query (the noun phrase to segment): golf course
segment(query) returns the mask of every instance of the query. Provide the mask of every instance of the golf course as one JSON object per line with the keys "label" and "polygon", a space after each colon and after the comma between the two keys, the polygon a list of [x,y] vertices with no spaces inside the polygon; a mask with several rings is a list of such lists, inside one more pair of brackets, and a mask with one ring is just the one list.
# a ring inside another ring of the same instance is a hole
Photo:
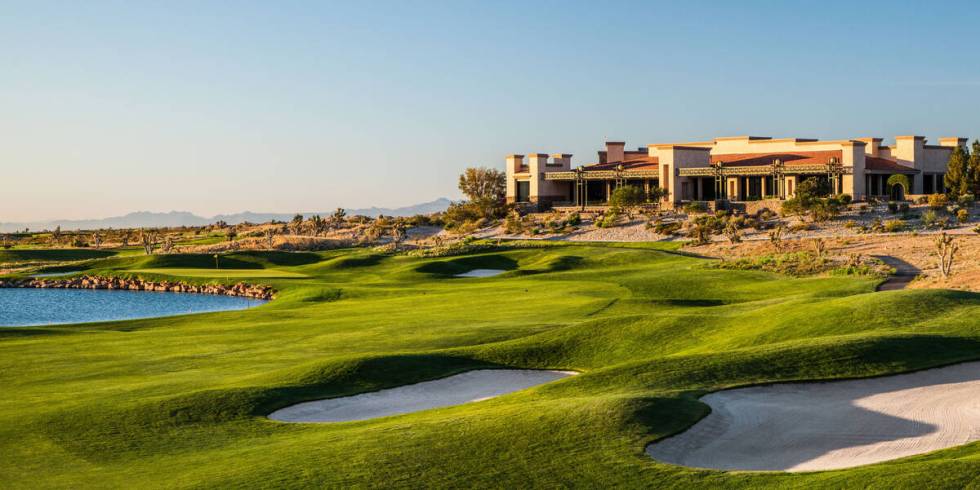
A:
{"label": "golf course", "polygon": [[[980,294],[938,288],[875,292],[881,278],[840,273],[798,278],[766,272],[715,268],[715,261],[680,251],[678,243],[505,242],[479,245],[457,255],[426,257],[356,248],[314,252],[242,252],[213,255],[67,254],[44,250],[16,250],[16,261],[59,260],[58,269],[95,276],[270,285],[276,292],[274,300],[251,309],[113,322],[0,328],[0,482],[4,488],[126,487],[131,488],[275,487],[662,488],[959,488],[980,485],[980,441],[886,461],[830,471],[727,471],[676,465],[657,460],[647,448],[691,428],[712,411],[700,398],[729,390],[783,383],[861,379],[921,371],[980,359]],[[366,395],[488,370],[564,372],[474,401],[352,421],[297,423],[270,418],[271,414],[302,403]]]}

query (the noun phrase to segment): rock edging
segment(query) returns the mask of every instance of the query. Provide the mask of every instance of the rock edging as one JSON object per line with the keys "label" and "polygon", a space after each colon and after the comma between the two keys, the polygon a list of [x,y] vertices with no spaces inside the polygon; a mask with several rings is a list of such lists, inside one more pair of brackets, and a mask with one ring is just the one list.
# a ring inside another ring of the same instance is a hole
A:
{"label": "rock edging", "polygon": [[157,282],[134,278],[130,279],[113,277],[83,276],[78,278],[48,279],[36,278],[0,280],[0,288],[47,288],[70,289],[97,289],[143,291],[189,293],[244,297],[265,300],[272,300],[275,292],[270,286],[239,283],[233,285],[213,284],[198,285],[172,281],[163,281]]}

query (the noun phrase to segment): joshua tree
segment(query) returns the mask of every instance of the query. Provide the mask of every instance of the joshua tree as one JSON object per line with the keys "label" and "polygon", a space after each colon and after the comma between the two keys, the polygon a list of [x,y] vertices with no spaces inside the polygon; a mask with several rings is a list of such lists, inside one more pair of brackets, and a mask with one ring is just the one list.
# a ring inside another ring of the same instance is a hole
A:
{"label": "joshua tree", "polygon": [[817,259],[822,259],[824,255],[826,248],[826,242],[821,238],[815,238],[813,241],[814,250]]}
{"label": "joshua tree", "polygon": [[326,221],[318,215],[313,215],[309,220],[309,225],[313,236],[318,236],[323,233],[326,229]]}
{"label": "joshua tree", "polygon": [[334,227],[338,228],[342,228],[345,221],[346,215],[346,211],[342,208],[338,207],[332,214],[330,218],[331,223]]}
{"label": "joshua tree", "polygon": [[958,244],[954,242],[954,237],[943,233],[937,237],[936,242],[937,253],[940,260],[939,264],[941,273],[944,279],[950,276],[955,255],[958,250]]}
{"label": "joshua tree", "polygon": [[782,225],[778,225],[777,227],[768,233],[769,239],[774,248],[777,252],[781,251],[782,247],[782,234],[784,229]]}
{"label": "joshua tree", "polygon": [[304,219],[303,215],[297,213],[292,219],[289,224],[291,232],[295,235],[299,235],[302,230]]}
{"label": "joshua tree", "polygon": [[60,245],[62,234],[61,229],[59,224],[52,233],[52,238],[54,242],[55,245]]}
{"label": "joshua tree", "polygon": [[724,230],[726,236],[732,244],[735,244],[741,242],[741,235],[738,224],[735,219],[730,218],[727,223]]}
{"label": "joshua tree", "polygon": [[161,248],[164,253],[170,253],[173,248],[174,244],[173,237],[170,235],[166,235],[163,241]]}
{"label": "joshua tree", "polygon": [[140,228],[139,231],[138,240],[141,245],[144,249],[146,255],[152,255],[155,244],[157,240],[156,234],[152,232],[147,232]]}
{"label": "joshua tree", "polygon": [[237,230],[234,228],[229,228],[229,229],[226,234],[226,236],[227,240],[231,242],[235,240],[237,238],[238,234]]}
{"label": "joshua tree", "polygon": [[407,233],[407,229],[404,223],[398,222],[392,225],[390,231],[395,247],[397,248],[399,244],[403,241]]}
{"label": "joshua tree", "polygon": [[274,240],[275,232],[274,228],[270,227],[265,230],[264,235],[266,239],[267,243],[267,248],[271,250],[274,248]]}

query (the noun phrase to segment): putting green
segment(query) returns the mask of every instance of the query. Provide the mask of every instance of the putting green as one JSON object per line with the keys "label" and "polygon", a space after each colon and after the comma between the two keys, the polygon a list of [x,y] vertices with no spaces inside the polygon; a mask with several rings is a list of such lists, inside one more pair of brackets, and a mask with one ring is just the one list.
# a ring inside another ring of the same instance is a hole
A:
{"label": "putting green", "polygon": [[[184,487],[364,488],[369,487],[572,488],[964,488],[980,482],[980,442],[918,456],[838,471],[787,474],[703,470],[661,463],[643,452],[650,443],[689,428],[710,411],[698,397],[722,389],[787,381],[839,379],[891,374],[980,358],[980,294],[943,290],[874,291],[879,280],[852,276],[793,278],[762,272],[713,269],[707,260],[675,253],[670,244],[554,244],[534,242],[438,259],[382,255],[359,249],[300,254],[258,252],[221,259],[256,265],[229,278],[227,270],[207,270],[208,256],[111,257],[86,263],[90,274],[132,274],[134,270],[270,284],[279,292],[276,300],[250,310],[100,324],[0,329],[0,480],[5,488]],[[374,392],[478,369],[576,370],[580,375],[478,402],[356,422],[295,424],[270,421],[269,414],[297,403]],[[452,275],[474,269],[507,269],[510,273],[488,280],[448,280]],[[282,272],[309,275],[304,281],[281,276]]]}
{"label": "putting green", "polygon": [[179,268],[151,268],[149,269],[136,269],[131,271],[136,273],[157,274],[181,277],[212,278],[218,279],[225,278],[304,278],[309,276],[300,273],[274,269],[201,269]]}

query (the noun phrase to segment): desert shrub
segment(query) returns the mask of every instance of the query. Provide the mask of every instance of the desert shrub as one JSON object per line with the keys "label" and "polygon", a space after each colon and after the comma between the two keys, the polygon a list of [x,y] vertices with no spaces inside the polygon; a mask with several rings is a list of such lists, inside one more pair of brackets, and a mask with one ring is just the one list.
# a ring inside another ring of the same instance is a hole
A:
{"label": "desert shrub", "polygon": [[898,206],[898,212],[902,214],[906,214],[910,211],[910,207],[909,203],[905,202],[901,202]]}
{"label": "desert shrub", "polygon": [[827,259],[809,251],[802,251],[780,254],[771,254],[727,260],[723,260],[714,264],[714,266],[721,269],[742,270],[760,270],[798,276],[812,275],[827,271],[832,263]]}
{"label": "desert shrub", "polygon": [[762,208],[755,213],[755,217],[759,220],[770,220],[776,218],[777,216],[775,212],[768,208]]}
{"label": "desert shrub", "polygon": [[814,227],[810,224],[805,222],[800,222],[789,226],[789,231],[794,232],[798,232],[811,230]]}
{"label": "desert shrub", "polygon": [[655,233],[662,235],[672,235],[679,231],[682,227],[682,223],[677,221],[671,222],[660,222],[653,225],[653,229]]}
{"label": "desert shrub", "polygon": [[712,235],[720,233],[724,226],[724,220],[714,215],[699,216],[690,222],[688,234],[693,240],[695,244],[704,244],[709,243]]}
{"label": "desert shrub", "polygon": [[887,220],[884,224],[884,231],[890,233],[894,233],[904,231],[906,230],[906,224],[904,221],[896,219]]}
{"label": "desert shrub", "polygon": [[570,226],[579,226],[581,223],[581,215],[577,212],[572,212],[565,220],[566,224]]}
{"label": "desert shrub", "polygon": [[916,203],[921,205],[922,204],[926,204],[930,201],[928,196],[921,196],[916,199]]}
{"label": "desert shrub", "polygon": [[962,207],[969,207],[973,205],[975,201],[975,195],[968,193],[962,195],[958,197],[957,203]]}
{"label": "desert shrub", "polygon": [[948,227],[949,223],[949,218],[941,216],[933,210],[929,210],[922,214],[922,222],[925,227],[929,228],[944,229]]}
{"label": "desert shrub", "polygon": [[853,229],[858,227],[858,223],[854,220],[849,220],[845,222],[844,221],[843,226],[847,229]]}
{"label": "desert shrub", "polygon": [[927,202],[930,208],[934,210],[940,210],[944,208],[948,205],[949,201],[948,197],[944,194],[932,194],[927,197]]}
{"label": "desert shrub", "polygon": [[898,211],[898,203],[894,201],[889,201],[887,204],[888,211],[893,214],[897,213]]}
{"label": "desert shrub", "polygon": [[600,228],[608,228],[613,227],[617,225],[620,218],[619,214],[615,209],[611,209],[610,211],[604,214],[601,218],[596,220],[596,226]]}
{"label": "desert shrub", "polygon": [[853,199],[851,195],[844,193],[846,194],[841,194],[837,196],[836,196],[838,201],[842,204],[844,205],[848,205],[852,203]]}
{"label": "desert shrub", "polygon": [[957,221],[960,223],[964,223],[968,222],[970,217],[969,212],[966,208],[960,208],[956,214]]}
{"label": "desert shrub", "polygon": [[683,209],[687,213],[691,214],[700,213],[704,213],[708,211],[708,207],[706,202],[702,201],[693,201],[686,204]]}
{"label": "desert shrub", "polygon": [[504,231],[508,234],[520,234],[524,232],[524,222],[520,214],[517,210],[512,210],[506,217],[504,221]]}

